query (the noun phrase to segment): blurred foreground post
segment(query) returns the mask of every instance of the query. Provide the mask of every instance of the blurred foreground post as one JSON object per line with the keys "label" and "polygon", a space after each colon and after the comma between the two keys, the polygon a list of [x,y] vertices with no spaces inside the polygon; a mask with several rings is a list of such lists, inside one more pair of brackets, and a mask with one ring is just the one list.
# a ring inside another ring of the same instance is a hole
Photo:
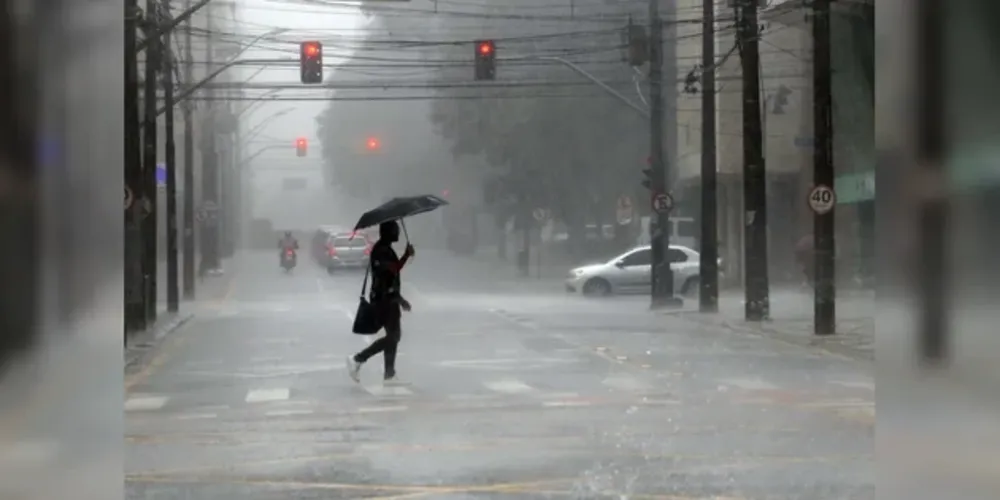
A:
{"label": "blurred foreground post", "polygon": [[[217,271],[221,266],[219,248],[219,231],[217,210],[219,199],[219,178],[215,114],[219,104],[213,100],[215,94],[210,87],[206,92],[205,111],[202,127],[202,198],[201,202],[205,217],[201,224],[201,233],[200,242],[201,258],[199,274],[204,277],[211,271]],[[209,63],[207,69],[209,75],[217,69],[212,62],[214,55],[214,4],[207,7],[208,32],[206,36],[205,57]]]}
{"label": "blurred foreground post", "polygon": [[917,24],[915,46],[918,113],[915,142],[917,167],[914,185],[918,197],[917,238],[919,272],[919,308],[921,316],[919,327],[919,359],[928,364],[943,364],[948,358],[947,337],[947,280],[946,257],[948,209],[947,172],[945,166],[946,149],[944,130],[943,78],[946,70],[943,59],[944,38],[943,34],[944,10],[941,0],[915,0],[917,12]]}
{"label": "blurred foreground post", "polygon": [[[813,69],[814,141],[813,185],[834,188],[832,104],[831,51],[831,15],[830,0],[813,0]],[[813,233],[814,243],[814,335],[831,335],[835,333],[836,324],[835,315],[836,294],[835,279],[835,205],[826,213],[814,211]]]}
{"label": "blurred foreground post", "polygon": [[744,249],[745,289],[745,321],[761,321],[769,318],[769,295],[766,194],[766,171],[763,152],[763,136],[760,100],[760,75],[758,17],[758,0],[742,0],[739,7],[738,40],[742,68],[743,124],[743,172],[745,243]]}
{"label": "blurred foreground post", "polygon": [[716,134],[715,50],[715,0],[703,0],[702,71],[701,80],[702,96],[701,173],[701,236],[699,269],[700,283],[699,308],[701,312],[718,312],[718,256]]}

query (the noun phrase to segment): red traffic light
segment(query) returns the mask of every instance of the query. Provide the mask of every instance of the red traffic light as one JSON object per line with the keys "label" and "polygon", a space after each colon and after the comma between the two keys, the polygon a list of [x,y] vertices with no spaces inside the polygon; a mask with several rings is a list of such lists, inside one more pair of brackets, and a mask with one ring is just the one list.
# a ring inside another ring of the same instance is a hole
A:
{"label": "red traffic light", "polygon": [[320,46],[318,42],[307,42],[303,44],[303,53],[308,57],[315,57],[320,55],[321,50]]}
{"label": "red traffic light", "polygon": [[450,194],[450,190],[449,189],[446,189],[442,190],[442,196],[443,198],[447,198]]}
{"label": "red traffic light", "polygon": [[296,147],[299,148],[303,148],[307,146],[307,140],[304,138],[300,138],[296,140]]}
{"label": "red traffic light", "polygon": [[369,137],[366,144],[369,150],[373,150],[378,149],[380,144],[377,138],[373,137]]}
{"label": "red traffic light", "polygon": [[488,41],[484,41],[479,44],[478,50],[481,55],[486,56],[492,54],[493,50],[493,43]]}

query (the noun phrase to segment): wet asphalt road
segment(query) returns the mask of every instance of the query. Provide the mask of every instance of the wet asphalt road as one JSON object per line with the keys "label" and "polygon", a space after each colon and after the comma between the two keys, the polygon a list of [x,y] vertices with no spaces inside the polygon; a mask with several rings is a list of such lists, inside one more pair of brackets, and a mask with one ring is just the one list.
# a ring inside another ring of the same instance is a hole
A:
{"label": "wet asphalt road", "polygon": [[283,275],[271,253],[245,254],[232,266],[224,299],[201,303],[194,319],[164,342],[149,362],[126,375],[125,420],[125,463],[127,499],[351,499],[368,498],[485,499],[518,498],[777,498],[781,499],[874,498],[874,383],[870,366],[797,347],[722,331],[649,312],[642,296],[591,300],[488,275],[497,272],[462,261],[444,267],[446,256],[427,251],[406,270],[403,290],[415,307],[405,318],[398,368],[407,386],[383,387],[380,356],[363,368],[361,385],[350,381],[344,370],[344,357],[365,346],[365,338],[349,334],[350,316],[356,307],[361,274],[350,272],[330,276],[303,258],[293,275]]}

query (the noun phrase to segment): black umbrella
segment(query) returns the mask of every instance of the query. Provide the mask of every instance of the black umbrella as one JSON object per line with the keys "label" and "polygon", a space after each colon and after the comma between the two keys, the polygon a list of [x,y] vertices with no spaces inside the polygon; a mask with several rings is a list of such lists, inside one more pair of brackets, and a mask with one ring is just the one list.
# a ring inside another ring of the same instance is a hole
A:
{"label": "black umbrella", "polygon": [[[393,220],[400,220],[415,215],[431,211],[448,204],[446,200],[434,195],[421,195],[419,196],[393,198],[380,206],[365,213],[361,216],[354,229],[356,231],[378,225]],[[406,229],[403,223],[404,234]]]}

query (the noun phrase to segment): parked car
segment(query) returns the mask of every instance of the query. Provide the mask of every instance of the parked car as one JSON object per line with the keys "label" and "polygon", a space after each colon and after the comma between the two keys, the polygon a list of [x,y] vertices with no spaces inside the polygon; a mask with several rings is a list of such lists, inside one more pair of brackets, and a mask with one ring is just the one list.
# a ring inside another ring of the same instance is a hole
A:
{"label": "parked car", "polygon": [[[596,296],[632,293],[648,293],[651,283],[652,249],[648,245],[635,248],[604,262],[572,269],[565,283],[567,292]],[[697,295],[699,288],[699,253],[687,246],[671,245],[668,250],[668,256],[673,274],[675,292],[685,295]]]}
{"label": "parked car", "polygon": [[331,273],[338,269],[364,269],[368,265],[372,244],[365,233],[339,233],[330,236],[327,243],[327,257],[326,264],[327,270]]}

